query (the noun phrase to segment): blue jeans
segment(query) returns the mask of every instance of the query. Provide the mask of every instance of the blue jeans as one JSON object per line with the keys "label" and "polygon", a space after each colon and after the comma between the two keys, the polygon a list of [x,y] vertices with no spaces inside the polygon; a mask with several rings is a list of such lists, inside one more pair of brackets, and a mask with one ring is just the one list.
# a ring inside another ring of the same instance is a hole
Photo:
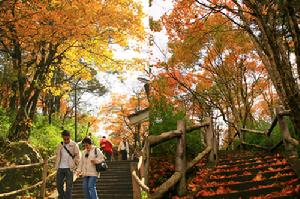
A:
{"label": "blue jeans", "polygon": [[96,183],[97,177],[95,176],[84,176],[83,181],[83,187],[86,198],[87,199],[98,199],[96,188]]}
{"label": "blue jeans", "polygon": [[[57,189],[59,195],[58,198],[61,199],[71,199],[72,197],[73,179],[73,172],[68,168],[59,168],[57,171],[56,179]],[[64,181],[66,181],[66,191],[64,191]]]}

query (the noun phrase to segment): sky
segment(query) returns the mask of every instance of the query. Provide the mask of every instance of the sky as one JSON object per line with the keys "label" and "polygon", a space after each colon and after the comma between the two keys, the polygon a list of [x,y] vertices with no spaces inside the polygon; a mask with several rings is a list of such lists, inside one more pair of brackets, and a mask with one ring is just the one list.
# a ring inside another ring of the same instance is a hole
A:
{"label": "sky", "polygon": [[[111,44],[111,48],[113,49],[115,58],[118,59],[122,59],[141,58],[147,60],[149,64],[152,64],[158,60],[164,60],[165,58],[164,54],[158,49],[166,49],[168,40],[164,29],[161,33],[152,33],[148,26],[149,17],[152,16],[154,20],[158,20],[162,15],[172,9],[172,0],[154,0],[151,7],[148,6],[149,0],[142,0],[144,12],[146,16],[143,21],[147,35],[154,34],[155,44],[151,50],[148,45],[148,40],[141,44],[138,44],[134,41],[130,41],[127,49],[124,49],[117,45]],[[144,83],[141,82],[136,78],[141,77],[147,78],[146,72],[141,71],[125,71],[122,75],[122,80],[115,74],[109,74],[101,71],[98,75],[99,82],[104,85],[108,90],[106,94],[100,97],[93,96],[89,94],[82,96],[82,102],[84,102],[85,110],[91,114],[96,116],[100,115],[99,111],[101,107],[110,102],[112,95],[118,94],[123,95],[127,95],[128,98],[134,94],[133,91],[139,91],[144,92],[143,87]],[[109,132],[105,131],[104,127],[109,124],[100,123],[99,128],[97,132],[95,132],[95,136],[100,136],[105,135],[107,136]],[[132,48],[136,45],[140,45],[142,50],[139,52],[133,51]],[[152,49],[153,54],[151,57],[149,56]]]}

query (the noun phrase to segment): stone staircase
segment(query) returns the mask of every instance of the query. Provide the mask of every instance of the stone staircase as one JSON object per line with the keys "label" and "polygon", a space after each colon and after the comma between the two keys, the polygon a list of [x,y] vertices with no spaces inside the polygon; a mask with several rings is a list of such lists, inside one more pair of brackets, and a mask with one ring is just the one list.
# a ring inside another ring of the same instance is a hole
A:
{"label": "stone staircase", "polygon": [[218,199],[224,198],[232,199],[247,198],[251,199],[274,198],[300,198],[300,180],[285,158],[281,155],[277,154],[271,154],[259,152],[255,153],[251,152],[231,153],[221,153],[219,157],[219,161],[212,173],[206,180],[193,198],[211,198]]}
{"label": "stone staircase", "polygon": [[[108,163],[108,168],[106,172],[101,172],[100,178],[97,179],[97,187],[98,197],[101,199],[132,199],[133,197],[132,181],[130,169],[130,165],[132,161],[113,161]],[[73,199],[85,199],[84,195],[82,185],[83,178],[79,178],[74,182],[73,191]]]}

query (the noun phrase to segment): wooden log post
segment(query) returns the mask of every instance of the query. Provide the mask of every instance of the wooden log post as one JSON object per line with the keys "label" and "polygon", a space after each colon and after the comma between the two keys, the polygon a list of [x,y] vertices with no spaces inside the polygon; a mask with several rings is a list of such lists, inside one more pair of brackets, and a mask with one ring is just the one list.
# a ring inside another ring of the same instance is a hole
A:
{"label": "wooden log post", "polygon": [[[134,175],[132,175],[132,183],[133,195],[133,199],[141,199],[141,190],[139,185],[134,178]],[[130,170],[132,174],[134,170],[135,171],[136,171],[138,166],[137,163],[133,162],[131,162],[130,165]]]}
{"label": "wooden log post", "polygon": [[210,146],[211,148],[211,150],[209,154],[209,163],[214,164],[216,163],[217,159],[217,145],[216,138],[213,126],[213,122],[212,118],[209,118],[210,125],[208,127],[206,132],[206,136],[207,146]]}
{"label": "wooden log post", "polygon": [[147,136],[145,139],[145,141],[143,149],[143,160],[144,158],[143,163],[144,168],[143,176],[145,185],[147,185],[148,187],[149,183],[148,185],[149,179],[148,177],[149,173],[150,157],[150,144]]}
{"label": "wooden log post", "polygon": [[245,142],[245,136],[246,132],[241,130],[239,127],[237,134],[238,132],[239,136],[240,144],[240,149],[244,150],[246,148],[245,145],[241,144]]}
{"label": "wooden log post", "polygon": [[291,143],[287,140],[291,139],[291,136],[289,131],[288,126],[284,118],[284,115],[282,114],[278,114],[282,111],[281,110],[280,108],[276,108],[277,118],[278,118],[278,122],[280,129],[281,132],[283,136],[283,142],[285,150],[286,155],[290,158],[297,157],[297,148]]}
{"label": "wooden log post", "polygon": [[45,198],[46,186],[46,182],[48,170],[48,157],[45,157],[44,160],[43,168],[42,173],[42,180],[41,191],[40,196],[41,198]]}
{"label": "wooden log post", "polygon": [[177,120],[177,130],[181,132],[181,136],[178,139],[176,152],[175,165],[175,171],[181,173],[181,178],[177,186],[177,192],[178,196],[182,196],[186,195],[187,190],[186,189],[186,180],[185,175],[187,166],[186,155],[186,126],[184,121],[183,120],[179,120],[178,122]]}

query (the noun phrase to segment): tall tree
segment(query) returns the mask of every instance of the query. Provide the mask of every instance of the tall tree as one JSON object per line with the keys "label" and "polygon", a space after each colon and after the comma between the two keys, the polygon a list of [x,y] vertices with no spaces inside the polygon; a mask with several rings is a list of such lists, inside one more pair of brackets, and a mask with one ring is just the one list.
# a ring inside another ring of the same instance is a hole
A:
{"label": "tall tree", "polygon": [[291,110],[291,117],[296,131],[299,135],[300,129],[300,90],[299,85],[300,63],[300,10],[300,3],[296,0],[265,0],[261,1],[247,0],[240,1],[234,0],[227,1],[223,0],[209,0],[205,1],[193,0],[181,0],[177,2],[173,11],[180,14],[176,21],[180,24],[181,32],[184,30],[184,22],[190,23],[196,20],[204,19],[209,15],[213,13],[220,13],[235,24],[237,28],[242,28],[249,36],[254,45],[257,53],[265,66],[276,89],[277,93],[283,104],[286,108]]}
{"label": "tall tree", "polygon": [[67,67],[71,70],[70,66],[79,65],[78,60],[83,57],[87,63],[107,69],[113,67],[111,64],[112,53],[108,50],[108,39],[112,37],[115,43],[122,45],[126,45],[128,38],[143,39],[143,27],[141,22],[142,10],[140,3],[130,0],[111,0],[107,1],[89,0],[52,0],[48,1],[32,0],[2,0],[0,8],[0,51],[9,57],[14,71],[17,76],[17,83],[18,93],[17,98],[18,104],[16,117],[10,129],[9,136],[9,140],[15,140],[28,139],[29,134],[33,118],[36,112],[37,102],[42,91],[44,89],[48,74],[60,67]]}

